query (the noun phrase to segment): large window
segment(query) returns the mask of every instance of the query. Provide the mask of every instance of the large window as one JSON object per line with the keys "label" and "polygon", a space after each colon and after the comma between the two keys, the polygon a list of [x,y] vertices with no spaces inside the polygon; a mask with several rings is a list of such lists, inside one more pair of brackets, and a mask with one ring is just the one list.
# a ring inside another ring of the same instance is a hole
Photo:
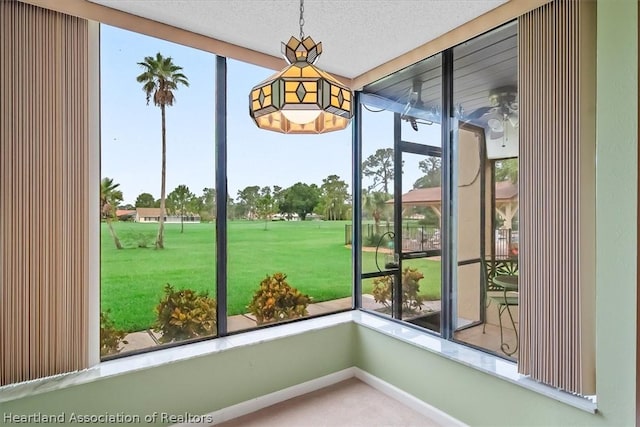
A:
{"label": "large window", "polygon": [[[158,345],[196,339],[352,308],[351,225],[352,206],[351,191],[352,162],[351,136],[348,131],[316,136],[283,135],[259,130],[247,113],[247,96],[252,86],[274,72],[237,61],[218,61],[210,54],[103,25],[101,39],[101,142],[101,332],[103,356],[147,349]],[[226,72],[227,105],[215,112],[215,73]],[[216,150],[226,150],[226,163],[219,169],[227,174],[216,182]],[[226,120],[226,138],[215,135],[214,121]],[[222,241],[216,243],[216,226],[225,231]],[[217,217],[222,205],[226,210],[226,222]],[[216,256],[216,246],[224,251],[223,257]],[[217,195],[225,187],[226,197]],[[164,78],[170,81],[167,93]]]}
{"label": "large window", "polygon": [[453,213],[456,217],[457,229],[457,261],[455,295],[456,323],[454,337],[458,340],[510,357],[517,358],[518,352],[517,322],[519,301],[518,292],[518,165],[519,123],[517,61],[517,27],[515,22],[469,41],[453,49],[453,100],[459,122],[454,172],[457,195],[457,211]]}
{"label": "large window", "polygon": [[[104,343],[126,340],[105,353],[140,350],[160,344],[209,337],[351,308],[353,284],[352,247],[357,250],[361,268],[357,279],[363,308],[505,356],[517,357],[517,287],[505,291],[494,280],[495,276],[517,276],[517,188],[518,108],[515,25],[509,25],[422,61],[365,87],[361,99],[360,200],[351,200],[352,140],[350,131],[313,136],[287,135],[259,130],[247,113],[246,96],[254,85],[270,76],[273,71],[233,60],[226,60],[192,49],[104,26],[102,33],[102,221],[101,284]],[[154,68],[175,64],[171,94],[161,92]],[[216,72],[225,72],[226,103],[214,112]],[[352,203],[360,203],[358,241],[353,242]],[[226,131],[215,136],[214,121],[226,121]],[[215,149],[223,155],[216,183]],[[225,231],[217,243],[215,228]],[[217,216],[223,207],[227,217]]]}
{"label": "large window", "polygon": [[513,23],[415,64],[365,87],[362,96],[363,117],[361,174],[363,201],[361,224],[362,308],[408,322],[413,325],[496,353],[504,357],[517,357],[518,263],[518,105],[516,27]]}
{"label": "large window", "polygon": [[351,251],[347,240],[351,227],[351,135],[348,130],[324,135],[288,135],[265,131],[258,128],[247,113],[247,96],[254,85],[270,76],[274,71],[232,60],[227,60],[228,109],[227,114],[227,229],[228,233],[227,256],[227,311],[229,332],[351,308],[352,285]]}
{"label": "large window", "polygon": [[[214,55],[102,24],[100,53],[101,75],[101,354],[105,356],[148,348],[161,344],[216,335],[215,273],[216,269],[215,239],[214,124]],[[163,91],[162,76],[176,85],[170,92]]]}
{"label": "large window", "polygon": [[379,313],[403,319],[436,332],[440,332],[441,300],[441,172],[441,60],[441,56],[437,55],[366,87],[363,97],[362,174],[363,207],[362,224],[362,298],[364,307]]}

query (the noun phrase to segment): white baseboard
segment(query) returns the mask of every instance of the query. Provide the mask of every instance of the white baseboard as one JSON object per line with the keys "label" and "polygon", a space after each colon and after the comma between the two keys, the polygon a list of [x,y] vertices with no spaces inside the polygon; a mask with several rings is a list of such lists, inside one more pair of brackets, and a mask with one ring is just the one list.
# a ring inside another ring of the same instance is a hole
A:
{"label": "white baseboard", "polygon": [[462,427],[467,425],[444,412],[391,384],[358,368],[354,367],[355,375],[356,378],[392,398],[400,402],[414,410],[431,419],[437,423],[444,426],[449,426]]}
{"label": "white baseboard", "polygon": [[207,414],[198,418],[207,422],[195,422],[174,424],[175,427],[211,426],[258,411],[262,409],[299,396],[315,391],[354,377],[383,393],[442,425],[460,427],[467,425],[440,410],[428,404],[414,396],[356,367],[352,367],[340,371],[246,401]]}

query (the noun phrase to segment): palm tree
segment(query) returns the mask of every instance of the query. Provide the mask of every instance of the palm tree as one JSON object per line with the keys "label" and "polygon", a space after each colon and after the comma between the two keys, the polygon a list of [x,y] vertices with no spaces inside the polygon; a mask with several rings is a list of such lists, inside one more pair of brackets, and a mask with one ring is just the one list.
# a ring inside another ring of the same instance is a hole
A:
{"label": "palm tree", "polygon": [[[392,197],[388,194],[383,192],[371,192],[363,195],[363,208],[371,213],[375,223],[375,233],[380,236],[380,221],[390,206],[386,203]],[[387,229],[388,227],[388,216],[387,218]]]}
{"label": "palm tree", "polygon": [[172,106],[176,100],[173,91],[178,90],[178,83],[188,87],[188,81],[186,76],[181,72],[183,68],[174,64],[171,57],[164,57],[158,52],[155,57],[149,56],[145,57],[143,62],[137,63],[145,70],[136,78],[137,82],[144,84],[142,88],[146,95],[147,106],[153,95],[153,104],[161,108],[162,128],[162,164],[160,206],[159,227],[155,245],[156,249],[164,249],[164,244],[163,238],[164,232],[164,219],[166,211],[166,187],[165,183],[166,173],[166,125],[165,110],[166,106]]}
{"label": "palm tree", "polygon": [[124,199],[121,191],[117,189],[120,184],[114,184],[111,178],[106,177],[101,180],[100,196],[101,210],[101,214],[108,226],[111,235],[117,249],[122,249],[121,244],[112,225],[112,219],[115,217],[115,213],[118,203]]}

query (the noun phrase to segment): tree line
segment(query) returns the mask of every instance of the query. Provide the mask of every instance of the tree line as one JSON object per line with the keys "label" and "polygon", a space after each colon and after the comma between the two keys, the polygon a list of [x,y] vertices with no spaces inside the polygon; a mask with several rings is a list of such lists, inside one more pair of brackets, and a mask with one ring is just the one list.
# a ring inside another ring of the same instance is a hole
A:
{"label": "tree line", "polygon": [[351,196],[348,189],[348,184],[336,174],[324,178],[321,185],[298,182],[286,189],[279,186],[249,186],[237,192],[237,198],[228,202],[228,213],[230,218],[262,219],[266,220],[277,214],[284,219],[292,219],[294,213],[301,220],[305,220],[308,215],[313,213],[321,216],[326,220],[340,220],[349,219],[351,215]]}
{"label": "tree line", "polygon": [[[319,185],[299,182],[287,188],[283,188],[277,185],[271,186],[248,186],[237,192],[236,198],[228,197],[227,203],[228,215],[229,219],[265,219],[277,214],[291,217],[294,213],[303,221],[307,215],[314,213],[328,220],[339,220],[348,219],[350,212],[351,196],[348,189],[348,184],[337,175],[330,175]],[[179,185],[166,197],[166,209],[170,214],[181,215],[198,214],[202,221],[210,221],[216,218],[216,190],[212,188],[204,188],[201,195],[197,196],[185,185]],[[150,193],[145,192],[138,195],[134,205],[122,205],[122,193],[118,191],[115,198],[111,200],[111,204],[121,209],[150,208],[159,208],[161,200],[156,198]],[[110,183],[114,181],[110,178],[106,178]]]}

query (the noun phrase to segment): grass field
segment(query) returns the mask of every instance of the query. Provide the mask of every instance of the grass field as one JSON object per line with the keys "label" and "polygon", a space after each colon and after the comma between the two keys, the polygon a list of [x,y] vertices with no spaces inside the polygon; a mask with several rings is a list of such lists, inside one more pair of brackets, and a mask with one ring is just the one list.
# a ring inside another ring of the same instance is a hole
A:
{"label": "grass field", "polygon": [[[158,224],[115,223],[114,227],[126,249],[116,250],[106,225],[102,223],[101,262],[101,310],[108,310],[117,327],[129,331],[143,330],[153,325],[155,318],[154,309],[161,297],[164,285],[168,282],[175,287],[207,291],[215,298],[215,228],[213,224],[185,224],[185,232],[180,234],[180,224],[166,224],[165,250],[153,250],[153,244]],[[279,271],[287,274],[289,284],[308,294],[317,302],[351,296],[351,250],[344,246],[344,222],[309,221],[305,222],[270,222],[265,232],[263,221],[230,221],[228,227],[228,315],[243,314],[260,282],[265,276]],[[428,260],[412,260],[410,266],[419,268],[425,276],[421,292],[430,299],[438,299],[440,292],[440,262]],[[376,271],[374,253],[366,251],[363,255],[363,271]],[[371,293],[371,281],[363,281],[363,293]],[[139,248],[138,243],[147,244],[147,248]]]}

